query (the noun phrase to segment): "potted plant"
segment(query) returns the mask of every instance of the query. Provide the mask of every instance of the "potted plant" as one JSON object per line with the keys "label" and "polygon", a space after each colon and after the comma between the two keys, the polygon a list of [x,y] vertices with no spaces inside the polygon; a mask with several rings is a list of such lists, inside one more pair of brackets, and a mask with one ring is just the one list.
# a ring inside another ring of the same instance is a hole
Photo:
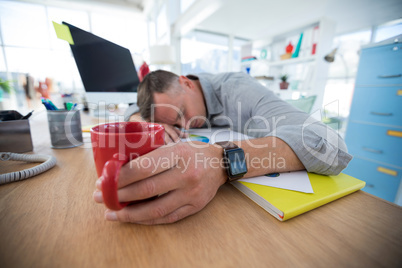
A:
{"label": "potted plant", "polygon": [[285,90],[283,89],[288,89],[289,83],[287,82],[288,78],[288,75],[286,74],[282,75],[281,74],[280,78],[282,82],[280,84],[280,89]]}
{"label": "potted plant", "polygon": [[11,86],[12,80],[5,80],[1,78],[0,79],[0,110],[4,109],[3,108],[2,101],[3,103],[3,91],[9,94],[11,93],[12,89],[12,84]]}

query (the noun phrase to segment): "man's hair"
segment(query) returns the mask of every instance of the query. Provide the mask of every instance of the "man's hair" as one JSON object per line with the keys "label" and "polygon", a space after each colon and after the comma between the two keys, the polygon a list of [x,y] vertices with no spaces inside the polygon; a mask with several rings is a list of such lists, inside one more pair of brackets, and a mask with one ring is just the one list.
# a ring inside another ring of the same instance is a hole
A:
{"label": "man's hair", "polygon": [[156,93],[164,93],[178,80],[179,76],[173,73],[166,71],[162,70],[158,70],[150,73],[145,76],[143,80],[138,87],[137,103],[142,119],[149,120],[151,116],[151,108],[154,103],[153,94]]}

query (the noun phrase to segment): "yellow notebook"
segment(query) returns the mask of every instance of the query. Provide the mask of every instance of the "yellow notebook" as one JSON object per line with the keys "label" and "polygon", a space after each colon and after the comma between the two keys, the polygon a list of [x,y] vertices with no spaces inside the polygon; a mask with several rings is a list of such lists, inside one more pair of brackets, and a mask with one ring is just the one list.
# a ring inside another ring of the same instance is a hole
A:
{"label": "yellow notebook", "polygon": [[309,177],[314,193],[305,193],[277,188],[251,183],[235,181],[231,184],[268,212],[281,221],[284,221],[323,205],[361,189],[365,186],[365,182],[357,179],[345,174],[341,174],[336,176],[325,176],[312,173],[308,173]]}

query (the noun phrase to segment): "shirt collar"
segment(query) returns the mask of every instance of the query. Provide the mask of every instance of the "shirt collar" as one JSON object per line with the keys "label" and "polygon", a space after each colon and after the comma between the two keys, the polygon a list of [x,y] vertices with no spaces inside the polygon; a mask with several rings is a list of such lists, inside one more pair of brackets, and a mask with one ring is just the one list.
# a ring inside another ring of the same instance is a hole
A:
{"label": "shirt collar", "polygon": [[201,85],[201,89],[202,89],[207,110],[207,117],[210,118],[214,115],[217,115],[222,113],[223,111],[223,107],[219,98],[218,95],[214,89],[212,84],[208,76],[211,76],[211,74],[201,74],[197,75],[190,75],[198,78]]}

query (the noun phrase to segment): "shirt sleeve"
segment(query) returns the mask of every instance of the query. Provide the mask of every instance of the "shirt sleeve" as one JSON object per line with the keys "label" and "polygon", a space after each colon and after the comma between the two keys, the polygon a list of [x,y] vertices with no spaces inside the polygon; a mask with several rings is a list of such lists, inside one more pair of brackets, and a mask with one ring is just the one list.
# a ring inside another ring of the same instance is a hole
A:
{"label": "shirt sleeve", "polygon": [[136,104],[132,104],[134,105],[129,106],[125,112],[124,115],[124,119],[125,121],[129,121],[130,117],[134,114],[139,112],[139,109],[137,105]]}
{"label": "shirt sleeve", "polygon": [[249,136],[260,137],[273,136],[279,138],[289,145],[294,152],[305,167],[307,171],[325,175],[337,175],[346,167],[352,158],[351,154],[348,154],[346,144],[336,131],[315,118],[311,115],[301,111],[277,97],[274,93],[263,86],[254,79],[248,83],[247,89],[242,88],[235,94],[237,101],[242,103],[241,112],[243,119],[249,121],[243,132]]}

